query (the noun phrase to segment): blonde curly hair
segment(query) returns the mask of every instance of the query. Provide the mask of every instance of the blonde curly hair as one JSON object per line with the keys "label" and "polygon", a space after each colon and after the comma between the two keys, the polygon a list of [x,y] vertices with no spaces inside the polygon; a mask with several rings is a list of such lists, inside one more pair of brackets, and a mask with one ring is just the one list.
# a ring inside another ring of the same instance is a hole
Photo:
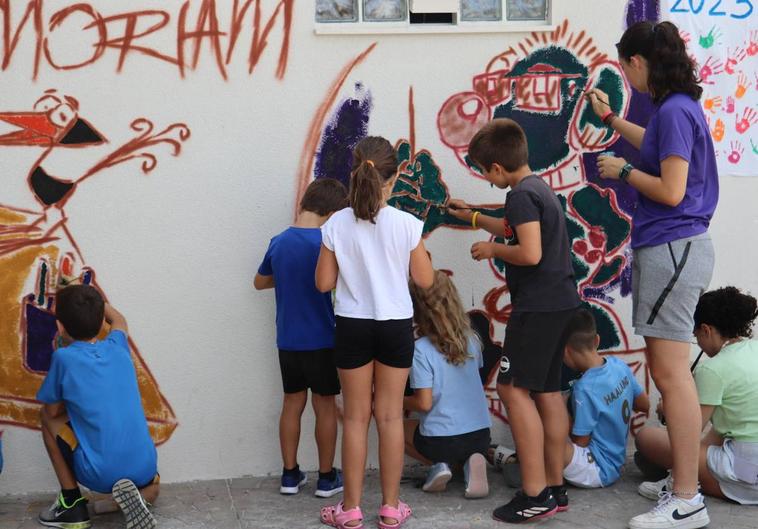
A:
{"label": "blonde curly hair", "polygon": [[414,318],[417,328],[417,334],[421,337],[427,337],[449,363],[456,366],[464,363],[473,356],[469,353],[469,339],[474,338],[478,341],[478,337],[471,327],[469,317],[465,311],[457,289],[447,274],[439,270],[435,270],[433,285],[427,289],[421,289],[411,282],[410,289],[414,310]]}

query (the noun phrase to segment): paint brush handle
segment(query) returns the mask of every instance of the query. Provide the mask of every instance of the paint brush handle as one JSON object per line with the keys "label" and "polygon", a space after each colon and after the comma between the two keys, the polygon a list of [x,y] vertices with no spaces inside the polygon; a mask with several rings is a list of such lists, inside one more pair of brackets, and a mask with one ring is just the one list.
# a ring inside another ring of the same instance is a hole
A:
{"label": "paint brush handle", "polygon": [[589,97],[590,95],[594,95],[599,101],[609,106],[610,108],[610,104],[609,101],[605,100],[594,93],[592,94],[587,93],[592,89],[583,89],[581,90],[585,93],[586,97]]}

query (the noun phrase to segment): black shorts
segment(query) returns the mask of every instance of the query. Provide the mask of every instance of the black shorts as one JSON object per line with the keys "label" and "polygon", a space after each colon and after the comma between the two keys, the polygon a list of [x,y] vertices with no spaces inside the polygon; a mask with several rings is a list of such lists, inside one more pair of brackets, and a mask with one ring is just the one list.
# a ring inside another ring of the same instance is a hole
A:
{"label": "black shorts", "polygon": [[340,386],[335,364],[335,353],[332,348],[306,351],[299,351],[279,350],[279,360],[284,393],[297,393],[309,389],[315,394],[327,396],[340,394]]}
{"label": "black shorts", "polygon": [[486,428],[464,434],[448,436],[423,436],[417,427],[414,433],[413,444],[418,452],[433,463],[443,462],[450,465],[463,464],[473,453],[480,453],[486,457],[490,442],[490,429]]}
{"label": "black shorts", "polygon": [[361,319],[336,316],[335,349],[337,367],[341,369],[354,369],[365,365],[374,360],[390,367],[401,368],[410,368],[413,359],[414,347],[414,339],[412,319],[378,321],[369,319]]}
{"label": "black shorts", "polygon": [[567,337],[565,332],[568,324],[577,309],[549,312],[513,312],[506,327],[501,363],[497,380],[498,384],[510,384],[536,392],[557,392],[561,390],[561,378],[564,350]]}

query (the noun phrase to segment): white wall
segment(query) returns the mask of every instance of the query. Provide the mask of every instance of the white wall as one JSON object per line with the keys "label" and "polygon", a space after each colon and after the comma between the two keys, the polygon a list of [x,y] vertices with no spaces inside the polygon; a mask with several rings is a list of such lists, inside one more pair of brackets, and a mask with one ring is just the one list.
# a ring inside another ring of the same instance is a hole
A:
{"label": "white wall", "polygon": [[[203,44],[198,67],[181,78],[176,67],[136,53],[127,56],[121,73],[117,73],[118,50],[110,49],[93,65],[69,71],[55,71],[42,59],[38,79],[32,80],[34,38],[28,27],[23,33],[9,67],[0,74],[1,111],[28,109],[45,89],[56,88],[79,99],[82,114],[115,144],[130,138],[129,122],[143,116],[160,125],[184,121],[193,132],[176,159],[163,150],[156,171],[144,177],[134,161],[97,176],[83,185],[66,207],[69,228],[111,302],[128,317],[131,334],[180,423],[170,440],[158,449],[163,482],[271,473],[280,470],[277,425],[282,390],[276,356],[273,294],[253,292],[250,282],[270,238],[292,221],[299,162],[310,121],[341,68],[376,40],[377,48],[354,70],[339,97],[350,96],[354,81],[363,81],[374,97],[369,132],[395,139],[408,136],[407,92],[414,85],[417,145],[432,152],[453,195],[475,202],[501,202],[505,194],[469,177],[438,136],[436,114],[449,95],[470,89],[472,76],[484,70],[489,59],[524,38],[524,34],[316,36],[313,31],[311,1],[296,2],[287,70],[283,80],[274,78],[282,30],[280,18],[268,39],[269,44],[252,76],[247,73],[245,55],[252,35],[243,31],[225,81],[219,75],[207,40]],[[714,285],[734,284],[758,293],[758,279],[751,264],[758,261],[754,232],[758,226],[754,198],[758,192],[758,178],[722,178],[722,199],[712,230],[718,254]],[[5,468],[0,480],[1,493],[54,489],[56,485],[38,431],[6,426],[3,438]],[[467,248],[480,237],[470,232],[439,229],[427,241],[437,267],[452,269],[466,305],[473,296],[479,308],[484,294],[499,283],[485,265],[470,261]],[[556,22],[568,15],[572,28],[587,30],[602,50],[610,54],[623,26],[623,2],[563,0],[554,2]],[[0,203],[37,209],[24,180],[39,150],[35,148],[0,146]],[[103,16],[144,8],[165,9],[173,17],[168,27],[145,40],[153,47],[175,53],[178,0],[160,2],[92,0]],[[300,461],[304,469],[316,466],[311,414],[305,414]],[[87,54],[65,41],[55,52],[72,54],[70,62]],[[230,2],[219,2],[219,24],[226,29]],[[629,298],[618,301],[618,309],[629,329]],[[26,2],[12,1],[14,27],[19,21]],[[46,18],[68,2],[45,2]],[[266,19],[277,2],[261,0]],[[194,25],[199,2],[193,0],[189,20]]]}

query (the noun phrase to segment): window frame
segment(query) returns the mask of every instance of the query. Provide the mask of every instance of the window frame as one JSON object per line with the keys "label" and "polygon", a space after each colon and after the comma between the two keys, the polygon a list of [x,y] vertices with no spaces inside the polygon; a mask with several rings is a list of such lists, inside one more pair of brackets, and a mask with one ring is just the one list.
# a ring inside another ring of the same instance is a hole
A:
{"label": "window frame", "polygon": [[318,35],[364,35],[387,34],[444,34],[489,33],[535,32],[554,30],[557,24],[553,22],[555,18],[553,0],[545,0],[548,6],[546,20],[507,20],[507,0],[501,0],[501,9],[502,19],[493,21],[465,21],[460,18],[460,2],[455,12],[455,24],[410,24],[410,12],[412,0],[406,0],[406,8],[408,12],[405,21],[363,21],[363,6],[364,0],[357,0],[357,21],[347,21],[319,22],[315,20],[315,5],[314,9],[314,32]]}

